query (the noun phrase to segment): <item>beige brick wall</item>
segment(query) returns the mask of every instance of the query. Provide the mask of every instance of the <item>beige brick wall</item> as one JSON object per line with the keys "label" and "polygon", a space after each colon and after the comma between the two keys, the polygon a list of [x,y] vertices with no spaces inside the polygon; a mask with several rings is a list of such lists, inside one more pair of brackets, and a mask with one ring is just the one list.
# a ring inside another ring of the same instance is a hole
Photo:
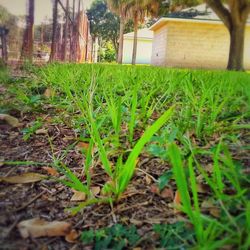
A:
{"label": "beige brick wall", "polygon": [[[166,49],[164,52],[165,60],[152,60],[152,64],[158,65],[162,65],[170,67],[203,68],[208,68],[225,69],[227,65],[229,50],[229,34],[226,28],[223,24],[215,24],[184,22],[171,21],[154,33],[159,34],[165,30],[167,30],[167,36]],[[246,69],[250,69],[250,27],[247,27],[246,33],[244,65]],[[161,49],[163,41],[153,42],[153,46],[160,46]],[[158,49],[153,48],[153,52],[157,50]],[[156,35],[154,39],[158,39]]]}
{"label": "beige brick wall", "polygon": [[151,64],[156,65],[165,65],[166,60],[167,40],[167,26],[165,26],[154,32],[154,36],[153,40],[152,51]]}

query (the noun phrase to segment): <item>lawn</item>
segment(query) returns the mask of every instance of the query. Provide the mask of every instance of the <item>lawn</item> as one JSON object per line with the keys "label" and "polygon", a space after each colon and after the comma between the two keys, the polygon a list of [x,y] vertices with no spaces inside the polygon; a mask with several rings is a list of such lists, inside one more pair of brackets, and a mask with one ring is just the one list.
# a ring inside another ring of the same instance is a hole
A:
{"label": "lawn", "polygon": [[[1,215],[0,219],[2,244],[7,249],[31,248],[49,246],[45,249],[138,249],[250,249],[250,187],[250,144],[250,75],[246,73],[216,71],[167,69],[157,67],[80,64],[52,64],[44,67],[27,66],[21,71],[9,73],[4,69],[1,70],[0,101],[0,127],[1,131],[0,158]],[[29,221],[35,218],[39,218],[45,221]],[[51,225],[59,220],[61,224]]]}

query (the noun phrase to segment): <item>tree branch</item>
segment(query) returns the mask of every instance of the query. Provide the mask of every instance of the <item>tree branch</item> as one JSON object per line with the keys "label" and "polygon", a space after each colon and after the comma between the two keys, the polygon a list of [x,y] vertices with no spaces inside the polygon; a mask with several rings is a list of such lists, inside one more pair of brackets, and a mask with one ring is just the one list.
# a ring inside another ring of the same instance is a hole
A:
{"label": "tree branch", "polygon": [[245,22],[246,22],[248,17],[250,13],[250,3],[246,3],[248,2],[246,1],[245,5],[241,11],[242,13],[241,17],[242,15],[242,21]]}
{"label": "tree branch", "polygon": [[232,24],[232,22],[231,15],[228,9],[224,7],[221,1],[222,0],[205,0],[205,1],[218,16],[223,22],[228,29],[230,29]]}

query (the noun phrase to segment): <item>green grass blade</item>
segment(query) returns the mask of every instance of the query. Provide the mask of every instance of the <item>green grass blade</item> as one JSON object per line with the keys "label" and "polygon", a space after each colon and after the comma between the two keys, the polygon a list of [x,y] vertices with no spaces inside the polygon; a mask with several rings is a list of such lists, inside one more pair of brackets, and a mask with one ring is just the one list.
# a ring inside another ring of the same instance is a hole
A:
{"label": "green grass blade", "polygon": [[124,167],[120,174],[118,178],[118,194],[121,194],[126,188],[129,182],[133,175],[135,168],[137,158],[141,152],[146,143],[148,143],[153,135],[160,129],[173,114],[173,107],[169,109],[159,118],[149,127],[146,130],[142,136],[136,144],[129,155],[128,159],[125,163]]}

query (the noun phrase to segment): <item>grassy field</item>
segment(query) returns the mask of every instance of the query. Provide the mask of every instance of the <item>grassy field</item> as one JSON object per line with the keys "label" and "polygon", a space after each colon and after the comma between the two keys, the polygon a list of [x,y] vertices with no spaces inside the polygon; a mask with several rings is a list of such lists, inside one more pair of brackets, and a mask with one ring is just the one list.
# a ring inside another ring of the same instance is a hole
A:
{"label": "grassy field", "polygon": [[[10,113],[13,108],[31,116],[33,120],[19,132],[27,142],[36,135],[36,131],[46,126],[44,115],[48,114],[52,125],[64,124],[74,132],[75,140],[58,152],[55,148],[53,133],[43,135],[47,141],[51,150],[51,158],[47,163],[62,175],[57,181],[72,190],[84,193],[86,197],[85,201],[76,204],[69,209],[72,214],[87,213],[88,208],[107,206],[119,214],[119,207],[128,201],[129,191],[133,186],[145,192],[144,196],[149,200],[157,194],[156,206],[171,210],[171,219],[164,218],[158,223],[150,223],[146,231],[142,224],[131,221],[124,222],[119,216],[112,222],[105,222],[102,227],[96,225],[83,230],[80,238],[83,244],[92,244],[97,249],[120,249],[140,247],[146,250],[148,246],[166,249],[250,249],[250,193],[249,156],[250,144],[250,74],[220,71],[180,70],[140,66],[136,67],[111,65],[64,65],[56,64],[38,68],[28,68],[29,78],[0,78],[7,79],[3,85],[8,91],[10,98],[2,97],[2,109],[0,113]],[[72,162],[65,160],[72,149],[78,145],[83,161],[76,171],[72,166]],[[8,157],[3,164],[10,165],[25,164],[26,159],[16,159]],[[100,186],[100,192],[96,194],[93,190],[93,186]],[[159,162],[153,165],[148,163],[155,159]],[[136,199],[129,205],[136,207]],[[161,218],[160,211],[157,218]]]}

